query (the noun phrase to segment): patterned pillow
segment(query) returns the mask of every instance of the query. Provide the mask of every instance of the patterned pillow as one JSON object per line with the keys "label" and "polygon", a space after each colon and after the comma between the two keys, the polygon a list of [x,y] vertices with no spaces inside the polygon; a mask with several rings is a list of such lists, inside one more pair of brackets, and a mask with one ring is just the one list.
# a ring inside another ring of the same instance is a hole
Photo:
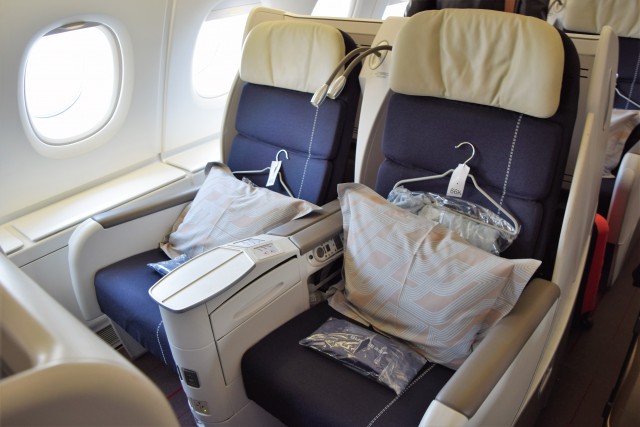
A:
{"label": "patterned pillow", "polygon": [[264,233],[276,227],[320,208],[313,204],[299,199],[291,198],[261,187],[257,187],[237,179],[225,165],[216,162],[211,168],[203,184],[181,222],[170,235],[167,242],[161,242],[160,247],[169,257],[174,258],[184,254],[191,258],[212,248],[237,240]]}
{"label": "patterned pillow", "polygon": [[392,205],[372,190],[361,184],[341,184],[337,187],[342,210],[346,243],[344,257],[346,279],[344,292],[336,293],[329,302],[333,308],[356,320],[373,325],[378,330],[408,342],[431,361],[456,370],[471,352],[474,344],[483,336],[487,329],[510,311],[527,283],[540,264],[537,260],[512,260],[499,257],[470,245],[456,233],[439,224]]}

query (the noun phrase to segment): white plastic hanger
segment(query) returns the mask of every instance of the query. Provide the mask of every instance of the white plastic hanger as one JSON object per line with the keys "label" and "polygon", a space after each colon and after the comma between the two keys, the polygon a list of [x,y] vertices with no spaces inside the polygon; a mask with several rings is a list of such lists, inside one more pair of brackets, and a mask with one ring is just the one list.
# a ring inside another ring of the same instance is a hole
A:
{"label": "white plastic hanger", "polygon": [[[259,170],[235,171],[231,172],[234,174],[248,175],[249,174],[259,174],[271,171],[271,167],[266,167]],[[293,193],[285,183],[281,172],[279,169],[278,173],[278,177],[281,184],[290,197],[294,197]],[[290,159],[287,150],[282,149],[277,152],[275,157],[275,161],[279,161],[279,155],[284,152],[286,160]]]}
{"label": "white plastic hanger", "polygon": [[[517,235],[520,230],[520,225],[513,215],[512,215],[492,198],[492,197],[481,188],[472,174],[467,175],[471,180],[477,190],[500,211],[502,211],[511,221],[515,228],[515,234]],[[450,169],[442,174],[415,178],[406,179],[398,181],[394,186],[394,189],[400,185],[408,183],[432,180],[443,178],[453,173],[454,169]],[[462,142],[455,146],[456,149],[466,144],[472,147],[472,155],[462,164],[466,165],[475,155],[475,147],[469,142]]]}

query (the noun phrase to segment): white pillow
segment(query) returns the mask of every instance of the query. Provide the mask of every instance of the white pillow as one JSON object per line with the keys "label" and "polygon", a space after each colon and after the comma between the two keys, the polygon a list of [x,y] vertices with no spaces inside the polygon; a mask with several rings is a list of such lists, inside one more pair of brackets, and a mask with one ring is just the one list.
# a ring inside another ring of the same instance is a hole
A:
{"label": "white pillow", "polygon": [[372,190],[361,184],[341,184],[337,187],[342,210],[346,243],[344,256],[345,272],[345,289],[331,297],[330,305],[338,311],[356,320],[371,324],[380,331],[408,342],[431,361],[456,370],[471,352],[474,344],[489,328],[510,311],[527,283],[542,262],[535,260],[512,260],[499,257],[470,245],[456,233],[439,224],[391,204]]}
{"label": "white pillow", "polygon": [[226,166],[220,163],[214,163],[185,216],[170,235],[167,242],[160,243],[161,249],[172,259],[184,254],[190,258],[215,247],[241,239],[264,233],[276,227],[320,208],[313,204],[303,200],[288,197],[264,188],[257,187],[237,179]]}

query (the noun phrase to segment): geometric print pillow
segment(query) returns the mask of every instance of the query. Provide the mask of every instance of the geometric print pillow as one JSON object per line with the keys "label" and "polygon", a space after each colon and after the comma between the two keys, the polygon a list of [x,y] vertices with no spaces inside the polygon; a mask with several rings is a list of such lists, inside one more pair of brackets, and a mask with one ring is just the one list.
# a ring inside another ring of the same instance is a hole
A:
{"label": "geometric print pillow", "polygon": [[511,310],[529,280],[542,262],[533,259],[513,260],[499,257],[471,245],[454,232],[439,224],[391,204],[372,190],[361,184],[340,184],[337,189],[341,206],[345,239],[344,262],[345,288],[331,298],[330,305],[338,311],[354,319],[371,325],[381,332],[404,340],[431,361],[455,369],[461,365],[487,330]]}
{"label": "geometric print pillow", "polygon": [[166,241],[160,244],[161,249],[172,259],[184,254],[190,258],[218,246],[266,232],[276,227],[320,208],[306,201],[282,195],[273,191],[246,183],[236,178],[224,164],[214,163],[184,217]]}

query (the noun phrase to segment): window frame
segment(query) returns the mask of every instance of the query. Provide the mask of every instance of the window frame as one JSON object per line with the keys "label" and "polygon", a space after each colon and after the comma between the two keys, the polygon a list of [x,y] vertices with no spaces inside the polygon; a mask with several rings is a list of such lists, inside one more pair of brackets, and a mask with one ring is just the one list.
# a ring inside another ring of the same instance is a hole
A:
{"label": "window frame", "polygon": [[[80,155],[93,150],[108,141],[121,127],[125,120],[131,100],[133,89],[133,51],[130,39],[127,32],[121,23],[107,16],[83,16],[76,19],[53,23],[34,35],[24,49],[18,81],[18,93],[19,111],[24,131],[33,148],[43,156],[53,158],[66,158]],[[44,37],[63,31],[72,31],[91,27],[98,27],[104,32],[112,50],[114,66],[114,88],[109,110],[96,124],[85,131],[65,138],[50,138],[41,134],[34,125],[28,107],[26,92],[26,73],[29,56],[34,45]]]}

